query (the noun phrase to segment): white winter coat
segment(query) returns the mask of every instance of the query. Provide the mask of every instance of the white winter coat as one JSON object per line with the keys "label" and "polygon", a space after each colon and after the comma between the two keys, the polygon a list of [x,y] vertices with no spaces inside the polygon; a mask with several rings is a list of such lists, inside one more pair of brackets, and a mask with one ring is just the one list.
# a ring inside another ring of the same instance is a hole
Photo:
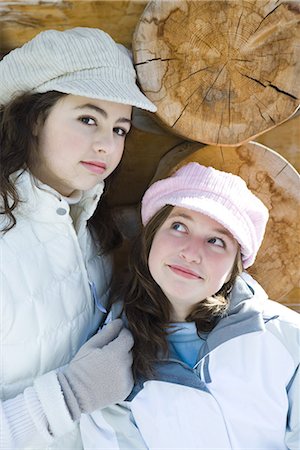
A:
{"label": "white winter coat", "polygon": [[[138,380],[132,392],[125,402],[87,414],[81,416],[82,439],[86,450],[225,450],[300,450],[300,422],[299,418],[300,380],[299,366],[300,362],[300,318],[297,313],[267,298],[263,290],[252,279],[251,284],[255,286],[255,294],[242,278],[238,277],[231,294],[229,313],[205,337],[205,342],[200,349],[196,364],[192,368],[179,359],[175,352],[170,349],[170,356],[157,362],[155,376]],[[243,278],[249,279],[248,274],[243,274]],[[114,307],[110,315],[114,319]]]}
{"label": "white winter coat", "polygon": [[[83,344],[97,329],[101,320],[101,313],[96,305],[96,293],[99,300],[105,307],[111,273],[111,263],[108,258],[99,255],[100,251],[96,246],[86,225],[86,221],[92,216],[103,190],[103,183],[85,193],[78,204],[72,206],[72,215],[69,205],[57,192],[35,180],[29,172],[19,172],[17,182],[18,189],[24,202],[20,203],[15,213],[17,225],[5,234],[0,233],[1,331],[1,401],[0,406],[3,446],[11,447],[16,445],[14,436],[25,427],[28,415],[35,421],[41,433],[34,441],[17,443],[24,448],[77,448],[81,448],[78,430],[69,415],[54,370],[68,363]],[[16,413],[8,400],[22,394],[25,388],[33,385],[49,420],[52,436],[40,417],[35,416],[35,399],[24,395],[26,410]],[[1,229],[4,222],[3,215],[0,221]],[[94,283],[94,297],[90,287]]]}

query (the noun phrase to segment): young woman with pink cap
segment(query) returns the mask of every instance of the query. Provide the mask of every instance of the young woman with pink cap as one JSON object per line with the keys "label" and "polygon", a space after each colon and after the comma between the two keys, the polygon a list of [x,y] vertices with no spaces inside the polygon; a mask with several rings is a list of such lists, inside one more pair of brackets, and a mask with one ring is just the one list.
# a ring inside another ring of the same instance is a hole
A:
{"label": "young woman with pink cap", "polygon": [[136,83],[136,76],[129,52],[101,30],[89,28],[76,28],[64,31],[49,30],[39,34],[21,47],[10,52],[0,63],[0,171],[1,189],[0,214],[1,382],[0,420],[1,424],[1,448],[82,448],[77,422],[82,412],[88,412],[126,398],[132,387],[132,337],[129,331],[122,328],[121,320],[114,321],[104,330],[93,337],[103,319],[107,302],[112,269],[109,252],[116,244],[118,235],[102,199],[104,183],[117,166],[122,156],[126,136],[130,129],[132,106],[155,111],[155,106],[142,94]]}
{"label": "young woman with pink cap", "polygon": [[262,288],[253,281],[249,287],[242,271],[252,265],[262,242],[268,218],[268,209],[249,189],[241,177],[189,162],[168,178],[156,182],[148,188],[142,200],[141,211],[143,229],[133,248],[129,266],[130,274],[122,293],[123,305],[119,302],[113,305],[111,317],[121,316],[134,336],[133,363],[135,386],[126,401],[81,417],[82,438],[85,448],[125,449],[255,449],[298,449],[300,441],[299,425],[299,359],[300,321],[297,313],[268,299]]}

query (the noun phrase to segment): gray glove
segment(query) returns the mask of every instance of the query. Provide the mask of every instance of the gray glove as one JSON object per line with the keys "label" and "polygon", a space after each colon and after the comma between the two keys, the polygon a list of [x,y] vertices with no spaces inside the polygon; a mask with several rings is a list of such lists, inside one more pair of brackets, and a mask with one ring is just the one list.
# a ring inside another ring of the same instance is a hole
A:
{"label": "gray glove", "polygon": [[122,319],[116,319],[107,325],[98,333],[85,343],[75,356],[64,371],[56,374],[61,386],[65,400],[73,420],[77,420],[83,412],[90,412],[124,400],[129,394],[133,387],[133,378],[131,369],[132,363],[132,358],[131,349],[133,345],[133,339],[130,330],[123,328]]}

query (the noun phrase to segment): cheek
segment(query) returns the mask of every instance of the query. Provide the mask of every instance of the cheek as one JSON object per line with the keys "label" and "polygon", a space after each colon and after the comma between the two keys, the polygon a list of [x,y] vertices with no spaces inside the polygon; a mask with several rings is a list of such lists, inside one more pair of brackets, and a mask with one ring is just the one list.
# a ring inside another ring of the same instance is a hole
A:
{"label": "cheek", "polygon": [[148,265],[150,273],[154,280],[157,281],[157,277],[156,276],[160,268],[160,266],[162,255],[162,248],[160,244],[160,240],[155,237],[152,243],[148,258]]}
{"label": "cheek", "polygon": [[65,148],[73,149],[73,151],[79,150],[77,151],[83,151],[86,147],[88,142],[87,137],[81,133],[77,133],[72,131],[70,132],[66,132],[58,136],[56,141],[58,145],[64,146],[62,147]]}
{"label": "cheek", "polygon": [[217,266],[219,265],[215,265],[210,275],[211,288],[213,292],[214,293],[218,292],[229,280],[231,276],[231,269],[225,269],[222,267]]}
{"label": "cheek", "polygon": [[115,160],[118,164],[119,163],[122,157],[124,152],[125,142],[124,140],[122,143],[117,144],[115,154]]}
{"label": "cheek", "polygon": [[230,280],[232,273],[232,268],[228,273],[226,278],[225,279],[224,283],[226,283]]}
{"label": "cheek", "polygon": [[62,159],[65,155],[69,153],[74,153],[78,150],[84,148],[83,145],[84,140],[81,135],[71,132],[66,128],[63,133],[58,130],[50,130],[43,134],[40,141],[40,146],[44,154],[50,156],[56,153],[59,153]]}
{"label": "cheek", "polygon": [[123,147],[119,154],[117,160],[117,164],[116,164],[117,166],[120,162],[123,156],[124,152],[124,148]]}
{"label": "cheek", "polygon": [[120,144],[116,144],[113,152],[109,155],[110,161],[110,173],[113,172],[120,162],[122,158],[124,151],[124,143]]}
{"label": "cheek", "polygon": [[235,256],[232,258],[226,259],[219,264],[217,264],[215,265],[216,269],[216,271],[219,275],[219,279],[223,279],[223,284],[228,282],[230,280],[234,266]]}
{"label": "cheek", "polygon": [[152,277],[155,279],[155,269],[157,266],[156,256],[155,245],[154,247],[152,243],[152,245],[148,258],[148,265],[149,271]]}

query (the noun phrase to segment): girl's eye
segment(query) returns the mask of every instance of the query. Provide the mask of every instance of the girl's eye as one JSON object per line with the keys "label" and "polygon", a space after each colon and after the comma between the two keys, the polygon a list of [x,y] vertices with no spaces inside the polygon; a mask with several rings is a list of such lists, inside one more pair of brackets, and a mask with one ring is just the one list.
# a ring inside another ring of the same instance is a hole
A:
{"label": "girl's eye", "polygon": [[179,222],[175,222],[171,224],[171,229],[176,231],[184,233],[188,231],[187,230],[186,226]]}
{"label": "girl's eye", "polygon": [[79,118],[80,121],[85,124],[91,126],[91,125],[95,125],[97,124],[96,120],[92,117],[88,116],[83,116]]}
{"label": "girl's eye", "polygon": [[225,243],[222,239],[217,237],[213,237],[208,240],[208,242],[212,244],[220,247],[225,248]]}
{"label": "girl's eye", "polygon": [[124,129],[119,127],[115,127],[113,130],[115,134],[116,133],[118,136],[125,137],[126,137],[126,136],[128,133],[128,131]]}

